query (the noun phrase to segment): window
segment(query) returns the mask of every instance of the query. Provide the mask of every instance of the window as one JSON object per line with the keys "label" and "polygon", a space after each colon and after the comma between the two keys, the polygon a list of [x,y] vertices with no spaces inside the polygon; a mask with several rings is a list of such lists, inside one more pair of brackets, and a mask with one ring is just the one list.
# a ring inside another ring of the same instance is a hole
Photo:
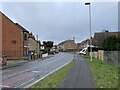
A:
{"label": "window", "polygon": [[24,34],[24,39],[26,42],[27,38],[27,34]]}

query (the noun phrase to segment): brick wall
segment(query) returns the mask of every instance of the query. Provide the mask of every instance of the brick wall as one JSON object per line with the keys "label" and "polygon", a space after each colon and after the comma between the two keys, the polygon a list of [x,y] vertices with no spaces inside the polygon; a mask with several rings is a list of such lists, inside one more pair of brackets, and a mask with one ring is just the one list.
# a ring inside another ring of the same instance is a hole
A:
{"label": "brick wall", "polygon": [[64,49],[67,50],[71,49],[72,50],[76,50],[77,48],[77,44],[72,40],[67,41],[64,45]]}
{"label": "brick wall", "polygon": [[23,44],[22,43],[21,36],[21,32],[20,28],[19,28],[8,18],[4,15],[2,15],[2,55],[7,55],[7,58],[10,59],[20,59],[22,55],[21,54]]}

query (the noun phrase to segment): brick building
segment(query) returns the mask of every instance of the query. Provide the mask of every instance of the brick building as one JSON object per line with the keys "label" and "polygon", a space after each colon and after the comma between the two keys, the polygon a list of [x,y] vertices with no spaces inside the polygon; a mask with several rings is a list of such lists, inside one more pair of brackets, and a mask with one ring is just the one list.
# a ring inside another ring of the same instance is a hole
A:
{"label": "brick building", "polygon": [[73,41],[75,40],[68,40],[64,41],[58,44],[57,47],[60,51],[76,51],[77,49],[77,44]]}
{"label": "brick building", "polygon": [[29,31],[27,31],[24,27],[17,23],[15,24],[20,28],[21,32],[21,36],[22,40],[21,38],[23,44],[22,49],[21,47],[23,54],[22,53],[23,57],[27,57],[29,49],[28,45],[29,47],[29,37],[28,39],[29,35]]}
{"label": "brick building", "polygon": [[20,59],[21,58],[23,53],[22,48],[23,45],[21,35],[21,31],[19,27],[6,16],[1,12],[0,13],[2,21],[2,30],[0,30],[1,31],[0,34],[2,34],[2,44],[0,44],[0,47],[2,47],[2,50],[0,50],[2,54],[2,56],[7,56],[7,59]]}

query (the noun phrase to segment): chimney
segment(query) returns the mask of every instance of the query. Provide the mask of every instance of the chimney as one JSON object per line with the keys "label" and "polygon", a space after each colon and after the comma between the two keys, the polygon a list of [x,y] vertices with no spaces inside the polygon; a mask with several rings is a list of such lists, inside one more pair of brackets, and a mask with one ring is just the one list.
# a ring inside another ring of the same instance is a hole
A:
{"label": "chimney", "polygon": [[73,37],[73,41],[75,42],[75,37]]}

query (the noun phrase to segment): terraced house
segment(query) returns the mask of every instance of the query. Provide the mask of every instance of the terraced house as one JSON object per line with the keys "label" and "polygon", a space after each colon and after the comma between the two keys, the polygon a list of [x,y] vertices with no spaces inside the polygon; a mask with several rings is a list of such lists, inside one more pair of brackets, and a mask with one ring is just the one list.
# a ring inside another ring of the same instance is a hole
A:
{"label": "terraced house", "polygon": [[0,14],[2,18],[1,17],[2,21],[2,31],[1,29],[2,33],[2,48],[1,53],[2,51],[2,56],[7,56],[7,59],[20,59],[22,56],[22,47],[23,45],[21,35],[21,31],[19,27],[5,15],[1,12],[0,13]]}
{"label": "terraced house", "polygon": [[28,37],[29,35],[29,31],[27,31],[24,27],[17,23],[16,24],[21,30],[21,36],[23,45],[22,46],[22,53],[23,57],[27,57],[29,49],[28,44],[29,46],[29,41]]}
{"label": "terraced house", "polygon": [[29,49],[29,54],[31,55],[31,59],[36,59],[41,57],[40,48],[40,41],[36,40],[34,35],[31,33],[29,33],[28,39],[29,37],[28,41],[29,39],[29,47],[28,45]]}
{"label": "terraced house", "polygon": [[[0,13],[1,19],[2,25],[1,23],[2,27],[1,25],[2,29],[1,27],[2,30],[0,30],[0,34],[1,38],[0,47],[3,47],[0,50],[1,57],[3,58],[5,56],[8,60],[10,59],[15,60],[19,60],[25,58],[23,57],[28,57],[29,53],[30,52],[32,51],[30,50],[33,50],[36,55],[35,59],[36,58],[39,58],[41,56],[40,53],[40,42],[37,41],[39,40],[32,39],[34,43],[35,41],[34,45],[32,42],[31,44],[31,39],[30,35],[29,31],[27,31],[24,27],[17,23],[15,23],[11,20],[4,14],[1,11]],[[30,48],[33,48],[34,46],[34,50],[32,49]],[[34,37],[33,34],[32,37]]]}

